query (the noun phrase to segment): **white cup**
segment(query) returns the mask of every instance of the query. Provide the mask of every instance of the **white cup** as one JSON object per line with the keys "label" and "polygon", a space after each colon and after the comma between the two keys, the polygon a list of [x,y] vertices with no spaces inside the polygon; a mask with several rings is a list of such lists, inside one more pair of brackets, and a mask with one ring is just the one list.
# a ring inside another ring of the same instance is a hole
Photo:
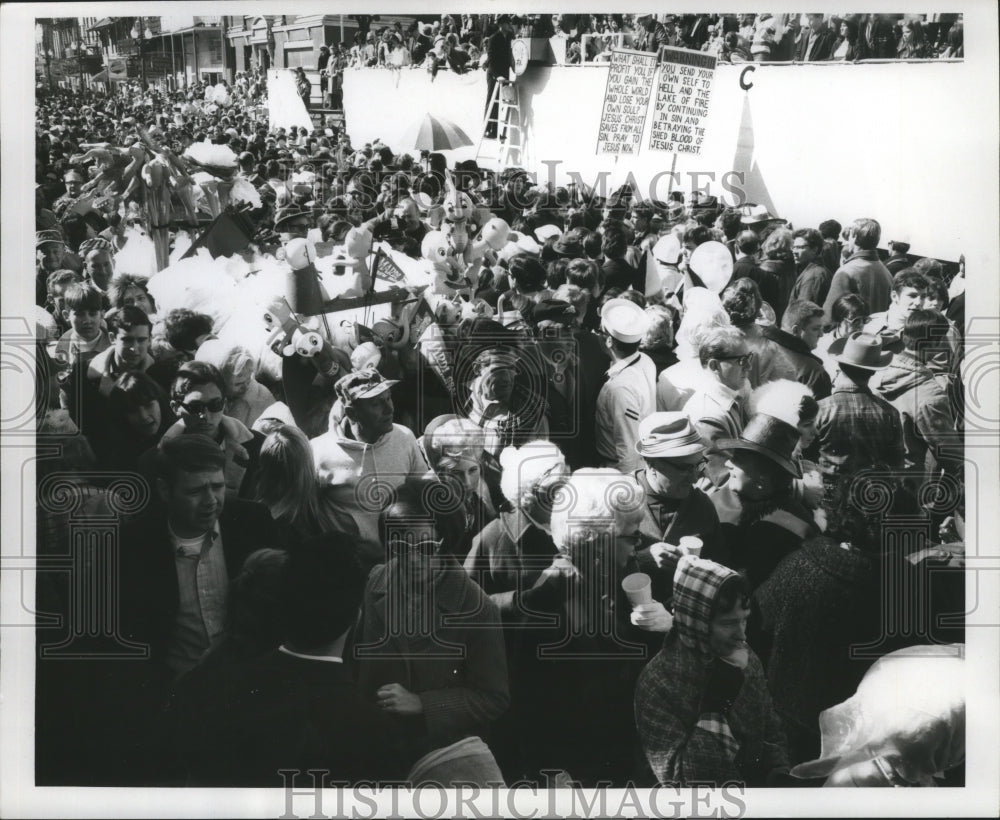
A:
{"label": "white cup", "polygon": [[684,536],[679,539],[679,546],[685,554],[695,557],[700,557],[703,546],[702,540],[696,536]]}
{"label": "white cup", "polygon": [[629,601],[633,607],[652,603],[651,582],[650,576],[645,573],[637,572],[627,576],[622,580],[621,585]]}

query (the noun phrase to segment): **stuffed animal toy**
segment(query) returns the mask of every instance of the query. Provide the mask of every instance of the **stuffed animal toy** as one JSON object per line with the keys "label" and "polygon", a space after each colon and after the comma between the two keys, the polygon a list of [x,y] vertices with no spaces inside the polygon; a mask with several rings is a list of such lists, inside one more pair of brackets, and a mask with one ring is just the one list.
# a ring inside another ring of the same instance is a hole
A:
{"label": "stuffed animal toy", "polygon": [[282,296],[270,303],[263,317],[269,336],[269,346],[278,354],[287,357],[298,355],[308,359],[316,356],[323,348],[323,339],[319,333],[304,327],[300,318],[291,308],[287,300]]}

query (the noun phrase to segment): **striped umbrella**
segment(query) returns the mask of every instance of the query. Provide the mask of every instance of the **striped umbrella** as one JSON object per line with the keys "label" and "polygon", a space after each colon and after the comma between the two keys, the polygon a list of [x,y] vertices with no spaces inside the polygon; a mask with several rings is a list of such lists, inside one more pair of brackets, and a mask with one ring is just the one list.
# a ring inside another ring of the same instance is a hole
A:
{"label": "striped umbrella", "polygon": [[415,122],[405,133],[401,139],[401,146],[412,146],[417,149],[432,151],[450,150],[466,146],[470,146],[474,143],[463,130],[452,121],[428,113]]}

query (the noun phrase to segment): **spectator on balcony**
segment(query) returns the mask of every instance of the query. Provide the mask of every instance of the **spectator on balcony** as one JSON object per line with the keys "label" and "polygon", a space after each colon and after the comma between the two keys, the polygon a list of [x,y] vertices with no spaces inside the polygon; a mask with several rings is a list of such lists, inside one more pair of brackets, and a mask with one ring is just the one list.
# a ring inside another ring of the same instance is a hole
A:
{"label": "spectator on balcony", "polygon": [[834,46],[834,50],[831,59],[835,61],[854,61],[859,58],[858,35],[857,23],[849,19],[840,21],[839,37]]}
{"label": "spectator on balcony", "polygon": [[808,14],[809,28],[803,32],[800,38],[800,48],[798,59],[805,62],[816,62],[830,60],[835,46],[836,35],[826,23],[824,14]]}

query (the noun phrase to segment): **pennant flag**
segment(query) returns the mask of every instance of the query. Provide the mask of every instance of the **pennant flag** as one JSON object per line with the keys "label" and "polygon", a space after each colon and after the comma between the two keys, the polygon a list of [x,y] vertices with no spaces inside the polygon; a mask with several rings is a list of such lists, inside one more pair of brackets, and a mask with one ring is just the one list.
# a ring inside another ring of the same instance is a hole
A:
{"label": "pennant flag", "polygon": [[375,277],[389,282],[396,283],[403,281],[405,278],[405,274],[397,264],[380,248],[377,252],[373,268]]}
{"label": "pennant flag", "polygon": [[748,92],[744,97],[741,121],[732,167],[734,172],[743,173],[743,189],[746,202],[764,205],[772,215],[777,213],[762,174],[754,157],[755,142],[753,125]]}

